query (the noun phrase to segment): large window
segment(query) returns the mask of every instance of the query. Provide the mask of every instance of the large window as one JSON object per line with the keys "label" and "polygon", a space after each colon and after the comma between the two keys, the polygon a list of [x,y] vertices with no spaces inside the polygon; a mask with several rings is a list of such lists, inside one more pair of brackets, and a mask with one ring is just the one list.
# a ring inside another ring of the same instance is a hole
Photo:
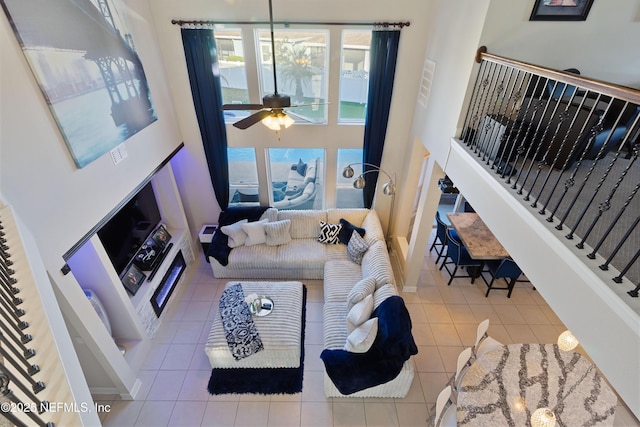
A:
{"label": "large window", "polygon": [[298,149],[270,148],[268,152],[270,168],[272,201],[272,206],[281,209],[323,209],[323,197],[324,149],[318,149],[300,148]]}
{"label": "large window", "polygon": [[247,204],[257,205],[259,203],[258,194],[259,189],[255,150],[254,148],[227,148],[228,157],[230,193],[230,205]]}
{"label": "large window", "polygon": [[[276,30],[274,34],[276,53],[276,64],[278,92],[290,96],[292,104],[301,106],[289,109],[294,115],[297,122],[327,123],[327,110],[326,106],[328,86],[327,59],[328,32],[324,30],[311,31],[297,30]],[[263,95],[274,93],[273,68],[271,50],[271,39],[270,32],[266,30],[258,30],[260,69]]]}
{"label": "large window", "polygon": [[[362,164],[363,149],[338,149],[337,154],[336,206],[338,208],[364,208],[363,190],[354,188],[353,183],[362,170]],[[353,168],[356,174],[353,178],[344,178],[342,174],[345,167],[354,163]]]}
{"label": "large window", "polygon": [[[226,29],[215,29],[214,34],[216,45],[223,99],[223,104],[244,104],[249,103],[249,93],[248,89],[242,37],[240,30]],[[248,116],[249,111],[235,111],[225,111],[225,122],[232,123],[239,119]]]}
{"label": "large window", "polygon": [[342,34],[342,40],[340,88],[339,119],[340,123],[355,123],[360,124],[364,123],[366,112],[366,106],[368,95],[370,44],[371,44],[371,30],[345,30]]}

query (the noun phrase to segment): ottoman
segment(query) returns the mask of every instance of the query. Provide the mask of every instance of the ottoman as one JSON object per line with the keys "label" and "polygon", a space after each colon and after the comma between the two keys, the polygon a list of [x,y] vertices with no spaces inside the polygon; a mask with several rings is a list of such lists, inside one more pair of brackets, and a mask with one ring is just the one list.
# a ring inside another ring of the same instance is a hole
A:
{"label": "ottoman", "polygon": [[235,360],[231,353],[226,339],[219,311],[216,315],[205,347],[205,351],[213,368],[300,368],[302,330],[303,304],[303,286],[301,282],[241,282],[230,282],[226,284],[225,289],[232,284],[241,283],[245,296],[254,293],[260,296],[268,296],[273,302],[273,308],[269,315],[252,317],[264,346],[263,350],[240,360]]}

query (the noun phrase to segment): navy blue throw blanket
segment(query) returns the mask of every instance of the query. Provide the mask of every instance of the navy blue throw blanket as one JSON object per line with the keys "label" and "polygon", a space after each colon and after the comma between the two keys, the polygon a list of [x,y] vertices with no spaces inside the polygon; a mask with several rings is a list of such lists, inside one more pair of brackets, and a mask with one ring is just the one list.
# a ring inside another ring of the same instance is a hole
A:
{"label": "navy blue throw blanket", "polygon": [[341,393],[347,395],[390,381],[399,374],[405,362],[409,357],[418,353],[418,349],[413,338],[411,331],[412,327],[411,320],[403,299],[399,296],[392,296],[383,301],[374,312],[372,317],[378,317],[378,333],[372,346],[367,353],[353,353],[342,350],[323,350],[320,357],[323,361],[328,375]]}
{"label": "navy blue throw blanket", "polygon": [[[250,222],[259,220],[262,215],[269,207],[267,206],[261,206],[239,207],[234,206],[228,208],[220,213],[217,226],[221,227],[226,225],[230,225],[243,219],[246,219]],[[210,256],[217,260],[220,264],[224,266],[228,265],[228,258],[232,248],[228,247],[228,236],[221,232],[219,228],[212,237],[207,253],[207,259]]]}

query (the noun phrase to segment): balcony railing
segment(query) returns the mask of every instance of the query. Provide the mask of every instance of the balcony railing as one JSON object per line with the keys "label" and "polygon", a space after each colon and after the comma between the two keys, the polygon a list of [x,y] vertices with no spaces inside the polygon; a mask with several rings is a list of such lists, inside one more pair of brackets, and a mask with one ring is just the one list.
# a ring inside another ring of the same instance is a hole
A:
{"label": "balcony railing", "polygon": [[524,198],[543,221],[554,222],[557,230],[566,230],[566,239],[585,252],[585,262],[595,263],[602,271],[610,271],[612,280],[621,283],[625,277],[636,287],[627,293],[636,298],[640,287],[640,198],[637,194],[640,187],[640,162],[636,162],[640,143],[640,91],[582,77],[577,70],[558,71],[489,54],[481,47],[476,58],[480,65],[476,81],[465,117],[460,139],[488,169],[492,170],[496,179],[505,181],[513,191],[514,196]]}

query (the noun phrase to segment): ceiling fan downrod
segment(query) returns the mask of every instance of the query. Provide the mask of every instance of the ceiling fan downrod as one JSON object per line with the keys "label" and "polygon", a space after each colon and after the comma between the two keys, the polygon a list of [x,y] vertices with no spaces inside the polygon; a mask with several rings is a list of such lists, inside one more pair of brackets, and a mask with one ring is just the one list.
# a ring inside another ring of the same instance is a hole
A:
{"label": "ceiling fan downrod", "polygon": [[274,82],[274,94],[277,98],[278,94],[277,84],[276,69],[276,64],[275,45],[274,28],[274,24],[272,8],[272,0],[269,0],[269,6],[270,28],[271,43],[272,55],[273,74]]}

